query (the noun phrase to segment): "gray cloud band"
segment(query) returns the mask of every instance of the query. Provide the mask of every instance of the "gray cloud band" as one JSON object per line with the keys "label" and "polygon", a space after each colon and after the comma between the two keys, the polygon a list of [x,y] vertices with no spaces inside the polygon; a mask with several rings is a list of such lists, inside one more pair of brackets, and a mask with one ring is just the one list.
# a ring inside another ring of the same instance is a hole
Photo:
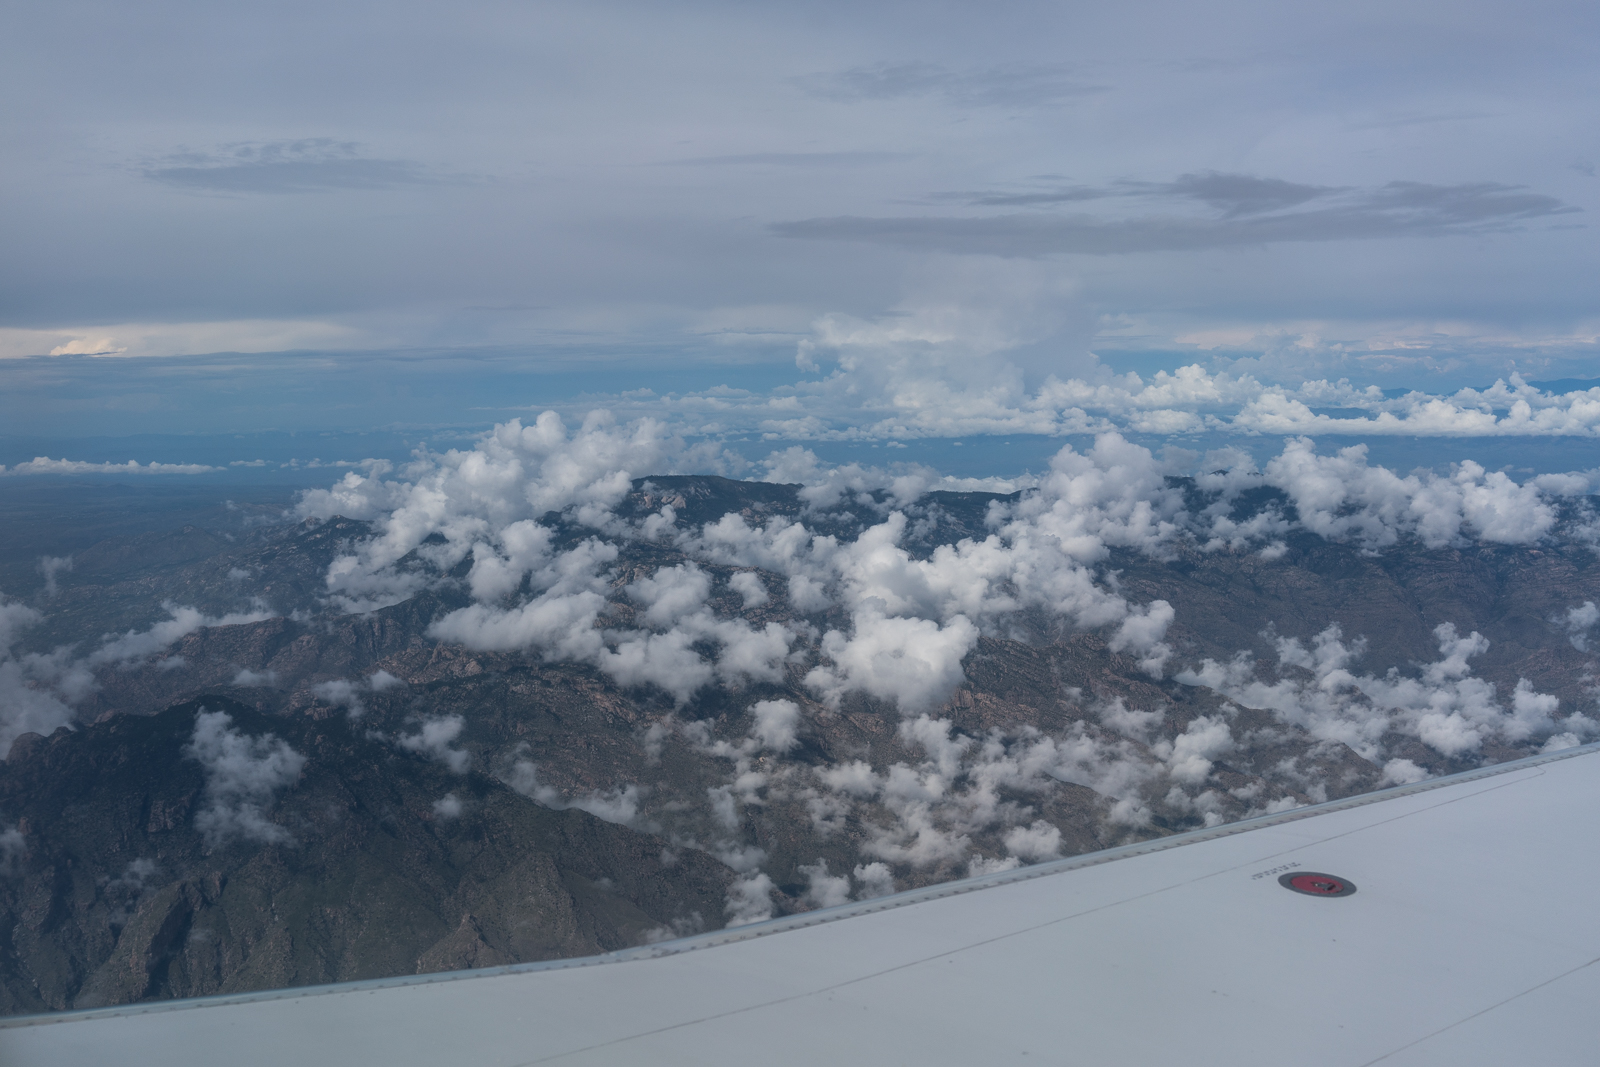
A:
{"label": "gray cloud band", "polygon": [[1007,65],[978,70],[956,71],[930,62],[907,62],[860,67],[833,74],[821,74],[795,79],[799,86],[813,96],[845,102],[860,102],[924,97],[934,97],[954,107],[1036,107],[1109,92],[1111,87],[1082,81],[1068,67],[1057,65]]}
{"label": "gray cloud band", "polygon": [[[1084,214],[1065,216],[1017,213],[980,217],[874,217],[844,216],[775,223],[770,230],[780,237],[856,241],[918,250],[1019,257],[1065,254],[1107,255],[1194,250],[1278,243],[1435,236],[1508,230],[1534,220],[1581,211],[1553,197],[1491,182],[1443,186],[1401,181],[1357,193],[1318,190],[1258,180],[1252,189],[1234,176],[1212,175],[1209,186],[1196,179],[1147,188],[1223,208],[1221,217],[1200,218],[1167,214],[1111,219]],[[1092,190],[978,199],[978,203],[1005,204],[1062,202],[1095,198]],[[1327,206],[1265,214],[1261,213],[1312,202]],[[1233,179],[1238,188],[1229,189],[1223,179]]]}
{"label": "gray cloud band", "polygon": [[406,160],[364,158],[356,142],[337,142],[327,138],[310,138],[292,141],[246,142],[224,145],[208,152],[184,152],[163,158],[144,168],[144,177],[160,183],[186,189],[235,194],[283,194],[346,190],[377,190],[406,185],[428,184],[433,181],[418,164]]}

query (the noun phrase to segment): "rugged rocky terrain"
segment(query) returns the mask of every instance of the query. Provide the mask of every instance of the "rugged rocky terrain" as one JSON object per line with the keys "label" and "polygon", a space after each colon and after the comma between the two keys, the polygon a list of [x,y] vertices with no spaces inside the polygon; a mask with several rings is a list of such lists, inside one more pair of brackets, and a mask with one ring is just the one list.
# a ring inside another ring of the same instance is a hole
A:
{"label": "rugged rocky terrain", "polygon": [[[705,916],[719,917],[732,872],[701,852],[669,852],[650,837],[577,811],[552,812],[483,774],[460,774],[367,737],[340,717],[269,716],[215,696],[149,716],[118,715],[78,731],[20,737],[0,772],[0,806],[15,823],[0,899],[0,1003],[6,1012],[29,1012],[482,966],[602,952],[705,924]],[[252,832],[219,833],[230,818],[250,820],[252,795],[218,779],[230,769],[248,771],[249,752],[196,753],[197,716],[220,713],[234,738],[275,737],[301,758],[272,813]]]}
{"label": "rugged rocky terrain", "polygon": [[[1128,604],[1167,603],[1159,665],[1113,625],[1093,625],[1024,598],[980,627],[949,686],[919,706],[864,683],[826,689],[817,669],[850,653],[825,635],[859,633],[872,603],[806,594],[799,570],[717,555],[700,542],[637,530],[703,531],[731,516],[776,538],[789,522],[829,544],[854,544],[898,513],[901,568],[948,563],[951,545],[984,543],[1016,495],[935,492],[897,503],[879,488],[821,507],[797,485],[661,476],[627,486],[603,520],[627,529],[592,579],[612,653],[564,654],[549,637],[512,647],[440,635],[439,621],[480,609],[482,550],[450,557],[448,536],[422,536],[382,572],[399,593],[353,610],[339,604],[329,571],[382,533],[382,523],[341,517],[244,521],[104,540],[79,553],[17,637],[13,662],[53,654],[87,672],[72,705],[79,728],[19,736],[0,776],[5,1010],[28,1011],[583,954],[1233,819],[1525,754],[1586,728],[1593,662],[1572,612],[1600,595],[1596,552],[1574,539],[1434,544],[1406,535],[1380,547],[1305,530],[1286,494],[1267,488],[1236,496],[1225,516],[1236,525],[1272,517],[1276,540],[1227,549],[1176,536],[1153,548],[1108,543],[1094,579]],[[201,710],[227,713],[236,756],[266,767],[272,736],[304,763],[263,792],[227,793],[202,757]],[[596,544],[595,520],[555,510],[540,516],[548,559],[568,559]],[[718,619],[785,642],[762,668],[733,675]],[[677,686],[648,641],[683,633],[673,663],[719,662],[717,680]],[[661,614],[666,576],[694,587],[695,632]],[[499,604],[540,596],[537,572],[520,574]],[[1458,731],[1488,714],[1467,742],[1444,737],[1430,707]]]}

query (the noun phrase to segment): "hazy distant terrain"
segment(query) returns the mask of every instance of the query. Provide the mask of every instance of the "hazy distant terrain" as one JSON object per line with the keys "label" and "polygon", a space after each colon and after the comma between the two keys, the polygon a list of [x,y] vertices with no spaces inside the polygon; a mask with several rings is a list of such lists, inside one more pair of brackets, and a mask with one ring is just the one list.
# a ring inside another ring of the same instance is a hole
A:
{"label": "hazy distant terrain", "polygon": [[1352,453],[1322,455],[1292,442],[1260,469],[1241,453],[1182,475],[1115,435],[1058,456],[1045,476],[988,489],[919,472],[824,467],[795,453],[773,461],[766,481],[635,473],[684,466],[683,454],[639,429],[563,426],[503,426],[476,448],[350,475],[328,490],[150,497],[37,493],[6,542],[5,660],[0,661],[0,859],[0,994],[7,1011],[42,1010],[585,954],[1189,829],[1579,743],[1595,735],[1591,628],[1600,621],[1595,512],[1583,477],[1514,480],[1476,468],[1402,478]]}

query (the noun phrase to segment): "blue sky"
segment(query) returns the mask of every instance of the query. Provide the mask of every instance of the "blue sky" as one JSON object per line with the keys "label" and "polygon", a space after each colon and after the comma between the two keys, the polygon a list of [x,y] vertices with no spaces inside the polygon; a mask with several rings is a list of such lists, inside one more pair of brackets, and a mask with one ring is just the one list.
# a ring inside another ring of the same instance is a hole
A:
{"label": "blue sky", "polygon": [[[0,54],[8,110],[0,117],[7,210],[0,221],[0,414],[12,443],[154,434],[468,430],[551,406],[663,418],[690,433],[845,444],[1091,432],[1366,435],[1368,428],[1325,421],[1395,417],[1411,437],[1593,437],[1600,414],[1528,393],[1535,420],[1514,422],[1515,393],[1451,401],[1450,412],[1360,393],[1366,385],[1445,396],[1517,373],[1529,381],[1595,376],[1599,137],[1591,117],[1600,71],[1594,6],[1576,3],[1190,4],[284,4],[267,6],[63,3],[14,12]],[[1146,393],[1155,371],[1198,365],[1182,396]]]}

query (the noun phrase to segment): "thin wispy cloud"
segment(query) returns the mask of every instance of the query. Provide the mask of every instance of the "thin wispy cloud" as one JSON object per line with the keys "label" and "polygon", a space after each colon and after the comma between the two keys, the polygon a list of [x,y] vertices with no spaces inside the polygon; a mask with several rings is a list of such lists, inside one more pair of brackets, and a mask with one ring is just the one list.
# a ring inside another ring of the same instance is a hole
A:
{"label": "thin wispy cloud", "polygon": [[1500,117],[1500,113],[1475,110],[1433,114],[1421,114],[1407,115],[1348,124],[1346,128],[1353,131],[1360,130],[1389,129],[1441,123],[1474,121],[1482,119]]}
{"label": "thin wispy cloud", "polygon": [[144,169],[145,176],[160,183],[187,189],[239,194],[257,193],[280,194],[312,193],[339,190],[375,190],[434,182],[417,163],[405,160],[362,157],[359,143],[320,138],[291,141],[249,142],[224,145],[211,152],[185,152],[171,155]]}
{"label": "thin wispy cloud", "polygon": [[1083,81],[1069,67],[1052,65],[1000,66],[974,70],[958,71],[930,62],[905,62],[858,67],[835,73],[817,74],[798,79],[798,84],[812,96],[851,102],[919,98],[934,98],[958,107],[1031,107],[1063,102],[1110,91],[1110,87]]}
{"label": "thin wispy cloud", "polygon": [[1321,197],[1347,191],[1344,187],[1315,186],[1240,174],[1206,172],[1183,175],[1170,182],[1155,182],[1124,179],[1105,186],[1071,185],[1013,192],[993,191],[938,194],[934,199],[959,202],[972,206],[1046,207],[1051,205],[1133,197],[1162,198],[1200,202],[1224,211],[1230,217],[1293,207]]}
{"label": "thin wispy cloud", "polygon": [[811,168],[815,167],[866,166],[908,158],[908,153],[872,151],[841,151],[837,152],[767,152],[698,157],[667,161],[658,165],[696,167],[754,166]]}
{"label": "thin wispy cloud", "polygon": [[223,468],[204,464],[148,462],[143,464],[131,459],[123,463],[85,461],[37,457],[31,460],[10,466],[0,465],[0,476],[110,474],[204,474],[218,472]]}
{"label": "thin wispy cloud", "polygon": [[947,194],[944,198],[962,200],[972,206],[1000,206],[1033,207],[1065,203],[1072,203],[1103,199],[1117,194],[1107,189],[1081,186],[1050,191],[1011,193],[979,193]]}
{"label": "thin wispy cloud", "polygon": [[1262,178],[1249,175],[1209,172],[1183,175],[1171,182],[1155,183],[1127,181],[1119,184],[1119,188],[1133,194],[1194,200],[1222,211],[1231,218],[1286,209],[1346,192],[1345,188],[1299,184],[1280,179]]}
{"label": "thin wispy cloud", "polygon": [[[1063,254],[1105,255],[1194,250],[1281,243],[1438,236],[1514,230],[1541,219],[1577,213],[1580,208],[1523,187],[1487,182],[1446,185],[1401,181],[1366,189],[1314,186],[1244,175],[1211,173],[1185,175],[1168,183],[1124,182],[1106,190],[1080,188],[1048,193],[972,197],[972,206],[1045,206],[1122,196],[1168,200],[1175,210],[1158,214],[1108,215],[1027,213],[961,217],[929,216],[816,218],[773,224],[771,232],[784,237],[865,242],[921,250],[1023,257]],[[1183,206],[1202,205],[1213,213],[1199,216],[1183,212]]]}

